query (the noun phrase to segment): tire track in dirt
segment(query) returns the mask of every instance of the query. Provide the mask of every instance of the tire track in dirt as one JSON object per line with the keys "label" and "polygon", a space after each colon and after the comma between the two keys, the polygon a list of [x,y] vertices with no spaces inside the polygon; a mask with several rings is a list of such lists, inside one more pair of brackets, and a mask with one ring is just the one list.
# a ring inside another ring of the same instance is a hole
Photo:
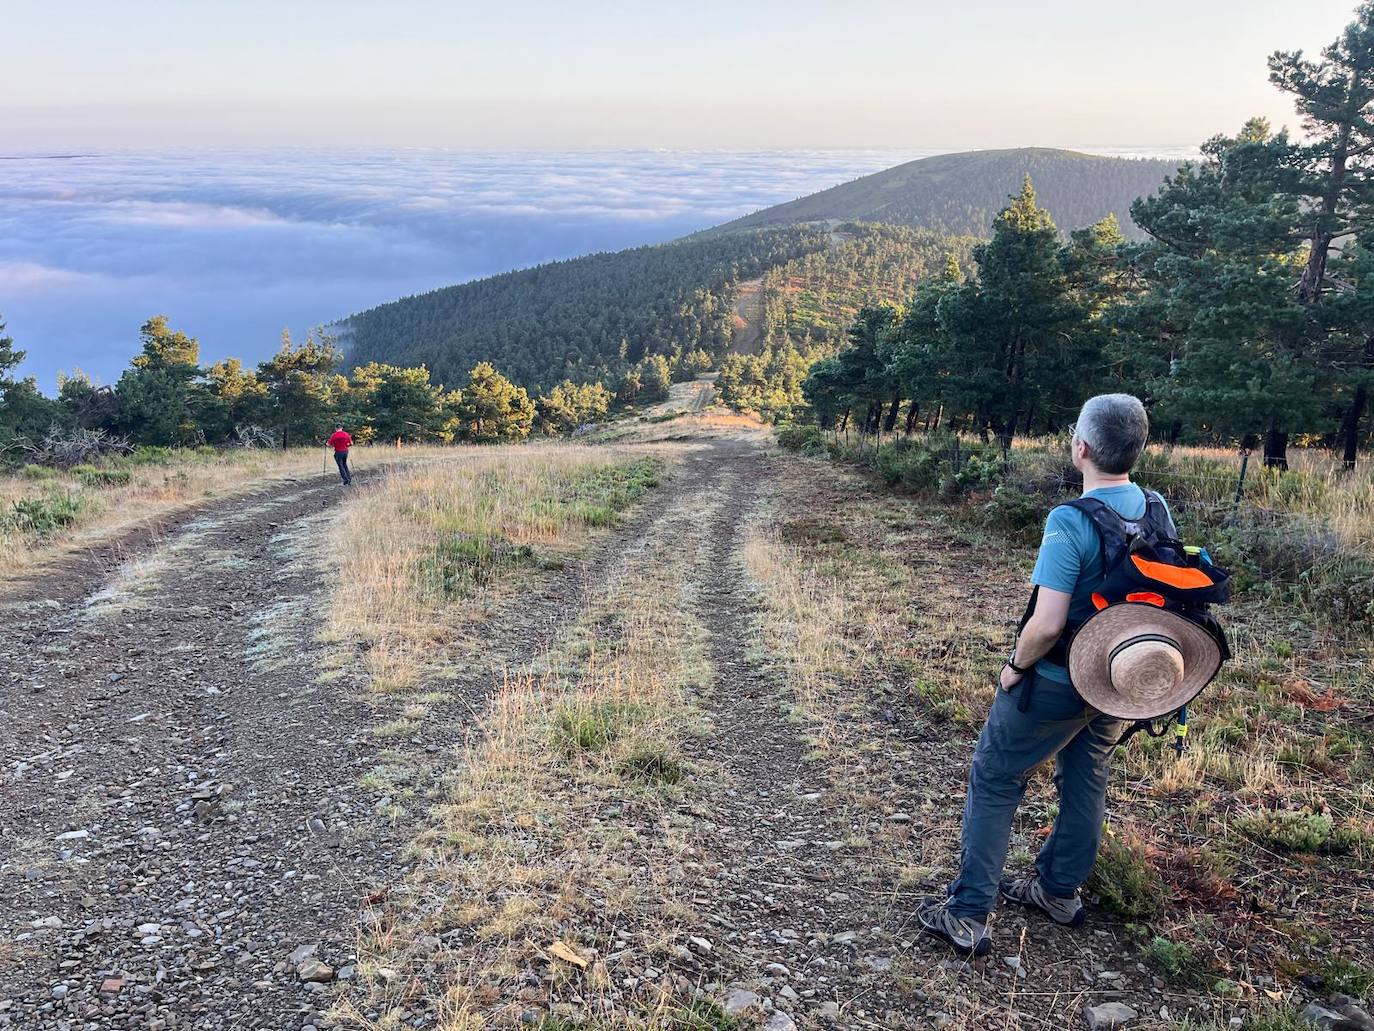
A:
{"label": "tire track in dirt", "polygon": [[713,542],[708,567],[703,570],[703,602],[699,614],[710,635],[710,654],[716,672],[714,736],[703,759],[723,764],[734,787],[724,797],[710,800],[704,833],[710,878],[698,886],[694,902],[714,923],[737,980],[721,989],[729,1010],[759,1015],[774,1031],[784,1031],[794,1022],[802,1026],[915,1027],[902,1002],[886,995],[897,937],[867,921],[866,873],[848,841],[849,815],[830,804],[826,769],[810,759],[781,684],[752,646],[751,629],[759,600],[743,569],[742,550],[747,525],[760,502],[774,459],[761,448],[727,451],[730,462],[710,538]]}

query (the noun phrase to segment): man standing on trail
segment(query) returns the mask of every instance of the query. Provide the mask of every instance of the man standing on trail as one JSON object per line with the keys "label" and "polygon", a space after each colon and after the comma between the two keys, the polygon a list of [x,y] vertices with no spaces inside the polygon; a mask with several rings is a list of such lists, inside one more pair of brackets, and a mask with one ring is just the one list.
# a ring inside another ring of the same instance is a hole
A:
{"label": "man standing on trail", "polygon": [[[1082,923],[1085,913],[1077,891],[1094,866],[1103,831],[1110,758],[1128,723],[1088,707],[1072,686],[1066,665],[1067,632],[1094,614],[1093,593],[1104,580],[1103,547],[1092,520],[1078,508],[1060,505],[1050,512],[1032,578],[1036,594],[1012,652],[1001,670],[995,697],[972,758],[962,828],[960,872],[943,898],[924,900],[916,916],[922,928],[965,954],[984,955],[991,945],[986,926],[998,896],[1041,911],[1058,924],[1073,927]],[[1083,473],[1083,496],[1099,499],[1125,520],[1145,521],[1147,508],[1174,533],[1166,505],[1147,506],[1147,494],[1131,482],[1128,474],[1146,444],[1149,420],[1139,399],[1122,393],[1093,397],[1083,406],[1071,439],[1072,464]],[[1032,875],[1012,880],[1002,879],[1014,816],[1033,769],[1054,756],[1060,805],[1052,832],[1041,848]]]}
{"label": "man standing on trail", "polygon": [[351,475],[348,465],[348,456],[352,441],[350,434],[345,431],[344,426],[340,422],[326,444],[333,449],[335,459],[343,485],[351,485]]}

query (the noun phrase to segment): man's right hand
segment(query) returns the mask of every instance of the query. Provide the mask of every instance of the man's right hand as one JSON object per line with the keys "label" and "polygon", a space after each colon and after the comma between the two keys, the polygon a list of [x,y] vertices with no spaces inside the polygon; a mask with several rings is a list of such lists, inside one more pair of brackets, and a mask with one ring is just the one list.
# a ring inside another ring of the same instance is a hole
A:
{"label": "man's right hand", "polygon": [[1004,665],[1000,673],[999,682],[1002,689],[1007,691],[1011,690],[1021,683],[1025,676],[1025,674],[1015,672],[1010,666]]}

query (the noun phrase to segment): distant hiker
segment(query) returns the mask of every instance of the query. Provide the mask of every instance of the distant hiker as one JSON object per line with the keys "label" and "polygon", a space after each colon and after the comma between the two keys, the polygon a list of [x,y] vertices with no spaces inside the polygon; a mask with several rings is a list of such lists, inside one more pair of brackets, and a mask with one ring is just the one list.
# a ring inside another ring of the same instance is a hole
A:
{"label": "distant hiker", "polygon": [[[1161,541],[1161,551],[1199,567],[1198,552],[1179,543],[1164,499],[1131,483],[1129,473],[1147,443],[1148,419],[1140,400],[1122,393],[1093,397],[1082,408],[1070,445],[1073,465],[1083,473],[1083,498],[1050,511],[1032,578],[1034,592],[1012,652],[1000,672],[999,685],[972,759],[962,826],[962,851],[958,876],[943,898],[924,900],[916,914],[921,927],[964,954],[984,955],[991,945],[986,926],[998,896],[1042,911],[1061,926],[1078,926],[1085,916],[1078,892],[1092,870],[1102,837],[1111,753],[1136,718],[1176,712],[1206,686],[1228,654],[1218,627],[1215,636],[1193,619],[1206,621],[1205,605],[1186,616],[1166,609],[1164,596],[1131,592],[1122,605],[1108,608],[1106,573],[1131,564],[1122,555],[1138,556],[1130,541]],[[1033,769],[1055,756],[1059,811],[1030,876],[1002,880],[1014,816]],[[1140,564],[1173,580],[1202,582],[1212,568],[1208,557],[1204,567],[1181,569],[1158,561]],[[1072,632],[1085,624],[1090,628],[1069,646]]]}
{"label": "distant hiker", "polygon": [[348,456],[352,443],[352,436],[344,430],[343,424],[339,423],[328,440],[328,446],[332,448],[341,479],[344,485],[351,485],[351,475],[348,465]]}

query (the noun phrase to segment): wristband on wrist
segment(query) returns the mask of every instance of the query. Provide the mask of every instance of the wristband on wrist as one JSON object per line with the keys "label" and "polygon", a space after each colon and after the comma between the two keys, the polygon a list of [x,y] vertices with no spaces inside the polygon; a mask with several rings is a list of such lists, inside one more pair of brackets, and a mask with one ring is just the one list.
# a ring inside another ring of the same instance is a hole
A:
{"label": "wristband on wrist", "polygon": [[1016,665],[1014,661],[1015,653],[1014,651],[1008,657],[1006,661],[1006,666],[1019,675],[1023,675],[1027,674],[1031,671],[1031,667],[1027,667],[1023,668]]}

